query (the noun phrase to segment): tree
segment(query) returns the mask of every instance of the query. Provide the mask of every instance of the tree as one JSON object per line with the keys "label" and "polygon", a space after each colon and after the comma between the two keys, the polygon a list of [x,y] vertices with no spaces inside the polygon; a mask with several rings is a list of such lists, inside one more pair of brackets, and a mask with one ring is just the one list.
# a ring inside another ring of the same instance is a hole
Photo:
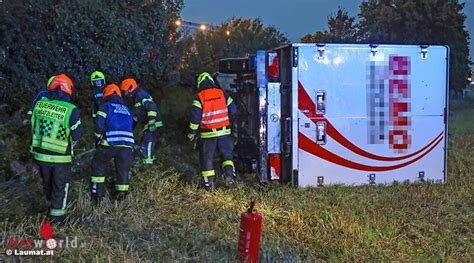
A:
{"label": "tree", "polygon": [[288,43],[286,36],[273,26],[265,26],[260,19],[254,19],[232,18],[212,30],[200,32],[198,32],[189,39],[182,40],[188,43],[188,50],[186,51],[181,64],[181,80],[184,85],[195,87],[195,75],[200,72],[206,70],[212,72],[218,71],[218,61],[223,58],[244,56],[248,54],[253,54],[260,49],[270,49]]}
{"label": "tree", "polygon": [[357,27],[355,23],[355,17],[349,16],[348,12],[343,8],[339,7],[337,12],[328,17],[328,31],[318,31],[313,35],[308,34],[301,39],[301,41],[306,43],[311,42],[338,43],[354,43],[357,39],[356,40],[357,32]]}
{"label": "tree", "polygon": [[469,35],[465,28],[466,15],[463,13],[464,3],[461,3],[457,0],[369,0],[364,2],[360,6],[360,18],[359,33],[362,40],[367,43],[389,43],[412,44],[441,44],[449,45],[450,49],[450,85],[452,89],[459,90],[465,87],[469,73]]}
{"label": "tree", "polygon": [[[16,104],[24,105],[28,103],[25,98],[29,98],[35,89],[44,88],[49,76],[62,72],[72,77],[79,95],[89,84],[89,74],[95,69],[104,71],[109,82],[118,82],[127,76],[136,77],[141,84],[156,87],[156,83],[166,78],[170,69],[174,69],[179,61],[179,56],[175,54],[174,43],[168,39],[174,29],[169,22],[179,16],[183,0],[144,0],[138,1],[120,0],[6,0],[0,3],[0,58],[0,83],[2,87],[0,99],[11,105]],[[74,98],[89,98],[86,92]]]}

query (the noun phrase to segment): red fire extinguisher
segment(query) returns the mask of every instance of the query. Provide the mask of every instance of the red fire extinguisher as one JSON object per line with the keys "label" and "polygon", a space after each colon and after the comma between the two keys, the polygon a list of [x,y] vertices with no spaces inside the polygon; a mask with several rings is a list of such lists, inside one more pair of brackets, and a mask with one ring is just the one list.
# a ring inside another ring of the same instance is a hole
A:
{"label": "red fire extinguisher", "polygon": [[263,217],[261,213],[254,212],[254,207],[256,203],[256,199],[253,199],[250,204],[246,212],[242,213],[241,216],[240,233],[238,245],[238,257],[241,261],[253,263],[258,262],[260,237],[261,239],[262,223]]}

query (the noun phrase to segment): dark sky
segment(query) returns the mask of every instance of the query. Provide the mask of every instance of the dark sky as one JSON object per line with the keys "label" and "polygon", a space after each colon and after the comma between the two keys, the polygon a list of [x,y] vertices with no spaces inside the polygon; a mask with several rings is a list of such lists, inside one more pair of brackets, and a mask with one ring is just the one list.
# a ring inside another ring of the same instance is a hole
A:
{"label": "dark sky", "polygon": [[[358,6],[363,1],[359,0],[185,0],[185,5],[182,15],[183,19],[195,22],[202,23],[218,24],[234,16],[250,18],[260,17],[265,24],[276,26],[290,38],[292,42],[297,42],[305,34],[327,29],[327,17],[337,11],[338,6],[344,7],[352,15],[356,16],[359,10]],[[466,26],[471,36],[474,37],[474,0],[463,0],[466,4],[464,11],[467,16]],[[474,39],[470,43],[471,57],[474,57]]]}

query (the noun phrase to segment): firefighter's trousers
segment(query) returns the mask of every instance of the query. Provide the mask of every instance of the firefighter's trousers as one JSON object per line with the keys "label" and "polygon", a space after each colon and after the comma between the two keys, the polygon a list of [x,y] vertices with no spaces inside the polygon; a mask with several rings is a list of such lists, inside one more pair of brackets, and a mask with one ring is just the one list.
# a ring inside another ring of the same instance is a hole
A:
{"label": "firefighter's trousers", "polygon": [[115,184],[115,190],[118,192],[129,192],[129,174],[133,161],[133,148],[116,146],[114,147],[105,147],[99,146],[96,151],[92,161],[91,191],[92,197],[103,197],[105,194],[105,187],[104,183],[106,178],[107,166],[112,159],[114,160],[115,168],[117,174]]}
{"label": "firefighter's trousers", "polygon": [[69,183],[71,179],[72,170],[71,172],[72,164],[66,164],[48,163],[37,161],[35,162],[39,166],[39,170],[42,178],[43,184],[43,188],[44,194],[46,198],[50,203],[49,212],[49,216],[52,217],[60,218],[64,217],[66,213],[67,199],[69,188]]}
{"label": "firefighter's trousers", "polygon": [[158,131],[151,131],[145,130],[141,139],[141,143],[140,145],[142,157],[143,158],[142,160],[144,164],[153,164],[155,159],[155,150],[154,150],[158,136],[159,136]]}
{"label": "firefighter's trousers", "polygon": [[228,176],[234,176],[234,164],[232,160],[233,158],[234,139],[231,135],[222,136],[211,138],[200,139],[200,154],[201,172],[205,182],[208,182],[209,177],[215,176],[215,172],[213,163],[216,150],[218,149],[221,155],[222,162],[222,166],[224,173]]}

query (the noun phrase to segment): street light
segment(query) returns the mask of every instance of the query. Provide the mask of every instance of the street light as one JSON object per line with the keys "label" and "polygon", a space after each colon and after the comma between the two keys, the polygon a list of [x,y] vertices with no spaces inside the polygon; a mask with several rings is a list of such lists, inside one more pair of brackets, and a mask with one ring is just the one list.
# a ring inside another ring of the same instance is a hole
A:
{"label": "street light", "polygon": [[201,24],[200,27],[201,31],[202,29],[203,31],[207,29],[207,26],[205,24]]}
{"label": "street light", "polygon": [[230,36],[230,32],[231,31],[227,30],[225,32],[227,36]]}
{"label": "street light", "polygon": [[182,24],[181,20],[176,20],[175,22],[176,26],[180,26]]}

